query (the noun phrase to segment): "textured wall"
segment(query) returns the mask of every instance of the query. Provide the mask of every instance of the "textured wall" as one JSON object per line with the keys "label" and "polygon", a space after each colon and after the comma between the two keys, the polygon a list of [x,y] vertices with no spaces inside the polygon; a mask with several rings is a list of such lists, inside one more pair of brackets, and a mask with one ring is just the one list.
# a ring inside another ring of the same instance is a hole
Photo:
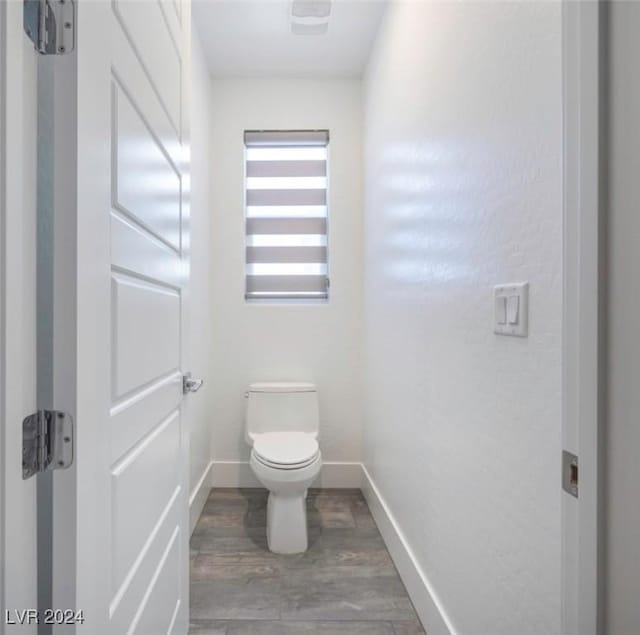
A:
{"label": "textured wall", "polygon": [[[250,453],[244,439],[244,392],[250,382],[262,380],[312,380],[319,386],[321,423],[320,442],[325,461],[361,461],[361,309],[362,303],[361,82],[353,80],[213,80],[213,162],[211,176],[214,194],[213,217],[213,244],[214,274],[211,282],[217,302],[211,325],[214,339],[214,392],[213,457],[221,461],[247,461]],[[244,299],[244,156],[243,135],[244,129],[315,129],[330,129],[329,262],[331,282],[330,299],[327,304],[247,304]]]}
{"label": "textured wall", "polygon": [[[560,632],[560,492],[558,472],[561,425],[561,261],[562,229],[561,152],[561,14],[559,2],[397,2],[389,8],[367,75],[365,90],[365,420],[365,463],[458,633],[469,635],[555,634]],[[528,280],[530,284],[530,337],[522,339],[495,336],[492,331],[494,284]]]}
{"label": "textured wall", "polygon": [[191,268],[189,317],[190,316],[188,349],[189,367],[195,378],[205,378],[205,384],[201,390],[188,398],[191,456],[190,468],[191,472],[190,484],[192,492],[198,483],[211,458],[210,444],[213,402],[212,341],[211,327],[214,299],[211,283],[212,258],[211,253],[213,226],[211,215],[212,197],[210,175],[211,169],[211,118],[212,98],[210,81],[196,28],[192,30],[191,102],[191,158],[192,162],[191,181]]}

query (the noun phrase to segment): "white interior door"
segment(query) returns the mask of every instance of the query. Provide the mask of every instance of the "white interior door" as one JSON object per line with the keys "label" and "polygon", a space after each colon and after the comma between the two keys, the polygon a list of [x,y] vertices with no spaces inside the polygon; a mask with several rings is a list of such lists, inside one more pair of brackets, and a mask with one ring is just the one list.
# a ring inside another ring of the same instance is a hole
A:
{"label": "white interior door", "polygon": [[0,633],[36,633],[34,616],[20,612],[36,607],[36,479],[22,480],[21,457],[22,419],[36,410],[36,159],[37,55],[22,28],[22,3],[0,2],[0,350],[0,426],[0,497],[2,518],[0,525],[2,569],[0,579]]}
{"label": "white interior door", "polygon": [[57,316],[56,349],[57,405],[74,413],[77,439],[74,469],[54,475],[54,606],[84,610],[84,624],[60,626],[58,632],[83,632],[99,635],[186,633],[188,626],[188,436],[183,406],[182,381],[186,282],[188,278],[188,138],[186,92],[189,71],[190,4],[177,0],[97,0],[77,3],[77,45],[56,82],[59,150],[58,163],[73,166],[58,185],[58,249],[56,279]]}

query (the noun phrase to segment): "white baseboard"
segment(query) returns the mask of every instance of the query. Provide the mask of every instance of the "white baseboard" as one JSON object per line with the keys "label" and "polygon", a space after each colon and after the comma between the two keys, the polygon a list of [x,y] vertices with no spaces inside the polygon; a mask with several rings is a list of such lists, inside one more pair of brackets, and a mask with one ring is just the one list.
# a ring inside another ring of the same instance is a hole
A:
{"label": "white baseboard", "polygon": [[457,635],[456,631],[447,615],[428,578],[418,563],[399,526],[377,487],[365,467],[361,465],[362,471],[362,490],[368,505],[396,567],[397,568],[426,632],[430,635]]}
{"label": "white baseboard", "polygon": [[189,500],[190,534],[192,533],[201,514],[209,493],[211,486],[211,479],[210,477],[213,464],[211,460],[206,467],[197,483],[194,487],[190,495]]}
{"label": "white baseboard", "polygon": [[[319,476],[312,486],[326,488],[360,488],[362,484],[362,467],[360,463],[334,462],[324,462]],[[232,461],[213,461],[211,483],[212,487],[262,487],[254,475],[248,462]]]}

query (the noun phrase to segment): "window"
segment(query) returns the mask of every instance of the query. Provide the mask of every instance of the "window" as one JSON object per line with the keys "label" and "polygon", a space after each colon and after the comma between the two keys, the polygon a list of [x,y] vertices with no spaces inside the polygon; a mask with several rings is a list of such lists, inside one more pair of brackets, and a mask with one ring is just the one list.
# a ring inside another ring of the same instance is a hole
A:
{"label": "window", "polygon": [[328,131],[246,131],[245,135],[246,221],[246,300],[270,299],[328,299],[327,224],[327,186]]}

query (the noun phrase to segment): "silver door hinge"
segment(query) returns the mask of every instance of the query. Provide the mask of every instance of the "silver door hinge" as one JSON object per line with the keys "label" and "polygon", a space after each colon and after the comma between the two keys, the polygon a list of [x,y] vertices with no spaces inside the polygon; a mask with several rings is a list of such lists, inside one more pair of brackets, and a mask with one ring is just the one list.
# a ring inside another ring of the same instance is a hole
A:
{"label": "silver door hinge", "polygon": [[23,479],[27,479],[34,475],[48,470],[65,469],[72,465],[74,456],[74,433],[72,417],[68,414],[60,411],[40,410],[26,417],[23,421],[22,467]]}
{"label": "silver door hinge", "polygon": [[73,51],[75,44],[75,7],[74,0],[23,0],[23,22],[24,30],[32,41],[36,50],[43,55],[64,55]]}
{"label": "silver door hinge", "polygon": [[564,491],[577,498],[578,498],[579,478],[579,462],[577,456],[567,451],[562,451],[562,486]]}

